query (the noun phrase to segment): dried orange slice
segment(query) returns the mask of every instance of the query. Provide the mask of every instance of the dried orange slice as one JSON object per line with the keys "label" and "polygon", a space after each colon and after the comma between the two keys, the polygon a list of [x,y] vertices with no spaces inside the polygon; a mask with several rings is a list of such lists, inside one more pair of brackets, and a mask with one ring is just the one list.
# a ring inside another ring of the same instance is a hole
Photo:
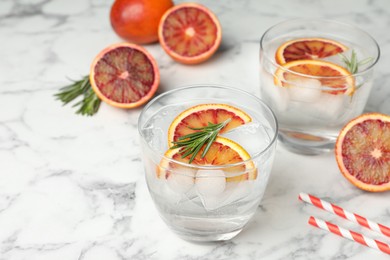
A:
{"label": "dried orange slice", "polygon": [[333,94],[352,94],[355,89],[355,82],[354,78],[348,70],[340,66],[330,62],[315,60],[299,60],[286,63],[275,72],[274,83],[279,86],[289,87],[289,82],[298,82],[305,79],[305,76],[311,76],[320,81],[322,86],[329,88],[334,88],[338,90],[323,90],[326,92]]}
{"label": "dried orange slice", "polygon": [[353,184],[359,188],[369,191],[376,192],[386,191],[390,190],[390,116],[378,113],[368,113],[360,116],[352,120],[343,128],[338,137],[336,143],[335,154],[339,169],[344,176]]}
{"label": "dried orange slice", "polygon": [[135,44],[125,43],[121,43],[112,45],[100,52],[94,60],[91,66],[90,73],[90,82],[94,91],[101,100],[113,106],[123,108],[131,108],[140,106],[149,100],[153,95],[157,89],[160,81],[160,76],[157,64],[153,57],[142,47]]}
{"label": "dried orange slice", "polygon": [[301,38],[288,41],[281,45],[277,50],[275,55],[275,59],[278,64],[282,65],[288,62],[299,60],[319,59],[335,55],[342,52],[346,51],[348,48],[344,45],[336,41],[328,39],[320,38]]}
{"label": "dried orange slice", "polygon": [[208,9],[200,4],[190,3],[184,3],[175,6],[168,10],[163,16],[160,21],[158,33],[160,42],[161,45],[167,54],[177,61],[186,64],[195,64],[200,63],[210,58],[218,48],[221,42],[222,34],[220,23],[215,15]]}
{"label": "dried orange slice", "polygon": [[[217,137],[211,146],[205,157],[201,158],[204,146],[200,151],[192,162],[191,165],[208,166],[223,166],[233,164],[231,167],[227,167],[222,169],[224,172],[226,177],[226,181],[232,182],[237,181],[252,180],[257,178],[257,171],[252,160],[251,162],[250,156],[246,150],[238,144],[231,140],[223,137]],[[160,178],[168,178],[171,173],[186,174],[193,174],[194,177],[198,169],[184,165],[189,163],[190,156],[183,158],[180,152],[180,148],[168,150],[165,154],[165,157],[180,162],[179,164],[163,158],[157,170],[157,176]],[[246,163],[239,164],[244,161]],[[210,171],[214,171],[211,168]]]}
{"label": "dried orange slice", "polygon": [[190,108],[184,111],[177,116],[173,121],[170,126],[168,130],[168,143],[169,147],[173,146],[172,142],[177,140],[180,137],[197,131],[189,128],[197,128],[204,127],[208,125],[208,123],[216,124],[221,123],[230,118],[231,120],[225,127],[221,129],[220,133],[226,132],[234,128],[244,124],[252,121],[251,117],[243,111],[235,107],[225,104],[201,104]]}

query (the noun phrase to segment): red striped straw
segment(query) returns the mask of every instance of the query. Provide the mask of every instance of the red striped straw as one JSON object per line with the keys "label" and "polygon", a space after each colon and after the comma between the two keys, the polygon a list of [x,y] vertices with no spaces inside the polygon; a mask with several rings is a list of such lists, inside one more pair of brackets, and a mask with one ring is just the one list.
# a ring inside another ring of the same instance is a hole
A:
{"label": "red striped straw", "polygon": [[369,238],[363,235],[353,231],[345,229],[336,225],[311,216],[309,219],[309,224],[316,227],[330,232],[359,243],[368,247],[376,249],[383,252],[387,254],[390,254],[390,246],[387,244],[380,241]]}
{"label": "red striped straw", "polygon": [[336,205],[335,205],[311,195],[304,193],[299,193],[299,199],[303,201],[313,205],[326,211],[334,214],[356,223],[367,228],[390,237],[390,228],[381,224],[376,223],[361,216],[357,214],[347,211]]}

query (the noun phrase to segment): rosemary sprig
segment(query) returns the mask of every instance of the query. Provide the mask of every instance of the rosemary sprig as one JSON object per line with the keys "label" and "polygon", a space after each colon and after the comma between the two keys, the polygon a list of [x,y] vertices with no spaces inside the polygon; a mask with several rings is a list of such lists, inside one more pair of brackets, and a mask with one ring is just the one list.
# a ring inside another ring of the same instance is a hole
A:
{"label": "rosemary sprig", "polygon": [[90,116],[94,115],[98,110],[100,106],[101,101],[96,95],[92,88],[89,79],[89,75],[78,81],[75,81],[71,84],[60,89],[60,91],[54,95],[56,99],[62,101],[64,106],[80,96],[84,96],[82,100],[73,105],[73,107],[80,106],[76,113],[78,114]]}
{"label": "rosemary sprig", "polygon": [[360,61],[358,61],[356,52],[354,51],[356,50],[352,50],[351,57],[349,58],[347,57],[343,54],[339,54],[340,57],[345,64],[348,71],[350,71],[352,75],[353,74],[357,73],[359,70],[359,66],[364,65],[372,61],[373,59],[372,57],[368,57]]}
{"label": "rosemary sprig", "polygon": [[220,130],[228,124],[231,120],[231,117],[223,122],[218,124],[214,124],[209,122],[207,126],[199,128],[195,128],[189,127],[190,129],[198,131],[178,138],[178,140],[171,143],[175,144],[169,149],[181,148],[182,158],[184,158],[191,155],[189,162],[190,163],[193,161],[200,150],[204,145],[206,145],[201,155],[201,158],[204,158],[210,148],[212,144],[215,140]]}

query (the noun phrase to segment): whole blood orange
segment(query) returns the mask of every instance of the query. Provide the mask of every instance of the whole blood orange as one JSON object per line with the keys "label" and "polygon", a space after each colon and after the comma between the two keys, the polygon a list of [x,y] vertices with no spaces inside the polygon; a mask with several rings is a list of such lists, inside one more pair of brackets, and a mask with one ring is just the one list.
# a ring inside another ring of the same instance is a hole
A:
{"label": "whole blood orange", "polygon": [[386,191],[390,190],[390,116],[378,113],[364,114],[350,121],[342,130],[337,138],[335,152],[337,162],[341,172],[352,184],[364,190],[375,192]]}
{"label": "whole blood orange", "polygon": [[111,24],[115,32],[121,37],[127,41],[140,44],[151,43],[158,40],[158,25],[162,16],[173,4],[171,0],[115,0],[111,8],[110,17]]}
{"label": "whole blood orange", "polygon": [[285,42],[279,47],[276,52],[275,57],[276,62],[281,65],[291,61],[309,59],[318,59],[328,57],[346,51],[348,48],[342,44],[336,41],[330,39],[318,38],[300,38]]}
{"label": "whole blood orange", "polygon": [[153,95],[157,89],[160,81],[160,76],[157,64],[153,57],[142,47],[131,43],[122,43],[112,45],[100,52],[91,64],[90,75],[90,82],[94,91],[101,100],[113,106],[123,108],[131,108],[139,106],[148,101]]}
{"label": "whole blood orange", "polygon": [[226,132],[234,128],[244,124],[252,121],[251,117],[243,111],[235,107],[225,104],[200,104],[187,109],[178,115],[173,121],[170,126],[168,130],[168,143],[169,147],[173,146],[172,142],[177,141],[179,137],[192,133],[197,131],[190,128],[195,128],[204,127],[208,125],[208,123],[216,124],[221,123],[230,118],[231,120],[225,127],[221,129],[220,133]]}
{"label": "whole blood orange", "polygon": [[221,42],[222,35],[220,23],[215,15],[208,9],[201,5],[193,3],[182,3],[184,4],[177,5],[168,10],[161,19],[158,30],[159,41],[164,50],[176,61],[186,64],[194,64],[203,62],[212,56],[218,48]]}

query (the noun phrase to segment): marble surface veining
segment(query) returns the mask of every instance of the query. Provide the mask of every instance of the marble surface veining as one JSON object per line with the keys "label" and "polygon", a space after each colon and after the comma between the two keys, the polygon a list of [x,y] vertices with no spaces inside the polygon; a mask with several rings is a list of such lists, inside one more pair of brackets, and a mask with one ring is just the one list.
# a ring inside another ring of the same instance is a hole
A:
{"label": "marble surface veining", "polygon": [[[298,193],[302,191],[322,197],[383,224],[390,225],[390,193],[375,194],[363,192],[354,187],[341,176],[332,154],[310,157],[295,155],[278,146],[270,181],[263,200],[255,216],[243,232],[231,241],[208,244],[195,244],[184,241],[175,236],[160,219],[148,193],[143,174],[137,130],[137,119],[141,109],[125,111],[103,104],[98,114],[89,118],[76,115],[70,106],[63,107],[52,96],[60,87],[88,73],[90,64],[95,55],[108,44],[122,41],[114,34],[109,22],[109,12],[112,0],[0,0],[0,260],[72,259],[87,260],[152,259],[279,259],[355,259],[389,260],[389,256],[312,227],[306,223],[311,214],[390,243],[388,239],[298,201]],[[216,13],[223,27],[223,43],[212,59],[198,66],[184,66],[172,61],[157,43],[146,46],[158,62],[161,73],[159,93],[184,85],[199,83],[215,83],[233,86],[254,93],[258,90],[258,58],[260,37],[267,28],[276,23],[293,17],[323,17],[351,23],[369,32],[378,42],[381,48],[381,59],[376,68],[377,74],[366,110],[390,114],[390,0],[279,0],[207,1],[200,1]]]}

